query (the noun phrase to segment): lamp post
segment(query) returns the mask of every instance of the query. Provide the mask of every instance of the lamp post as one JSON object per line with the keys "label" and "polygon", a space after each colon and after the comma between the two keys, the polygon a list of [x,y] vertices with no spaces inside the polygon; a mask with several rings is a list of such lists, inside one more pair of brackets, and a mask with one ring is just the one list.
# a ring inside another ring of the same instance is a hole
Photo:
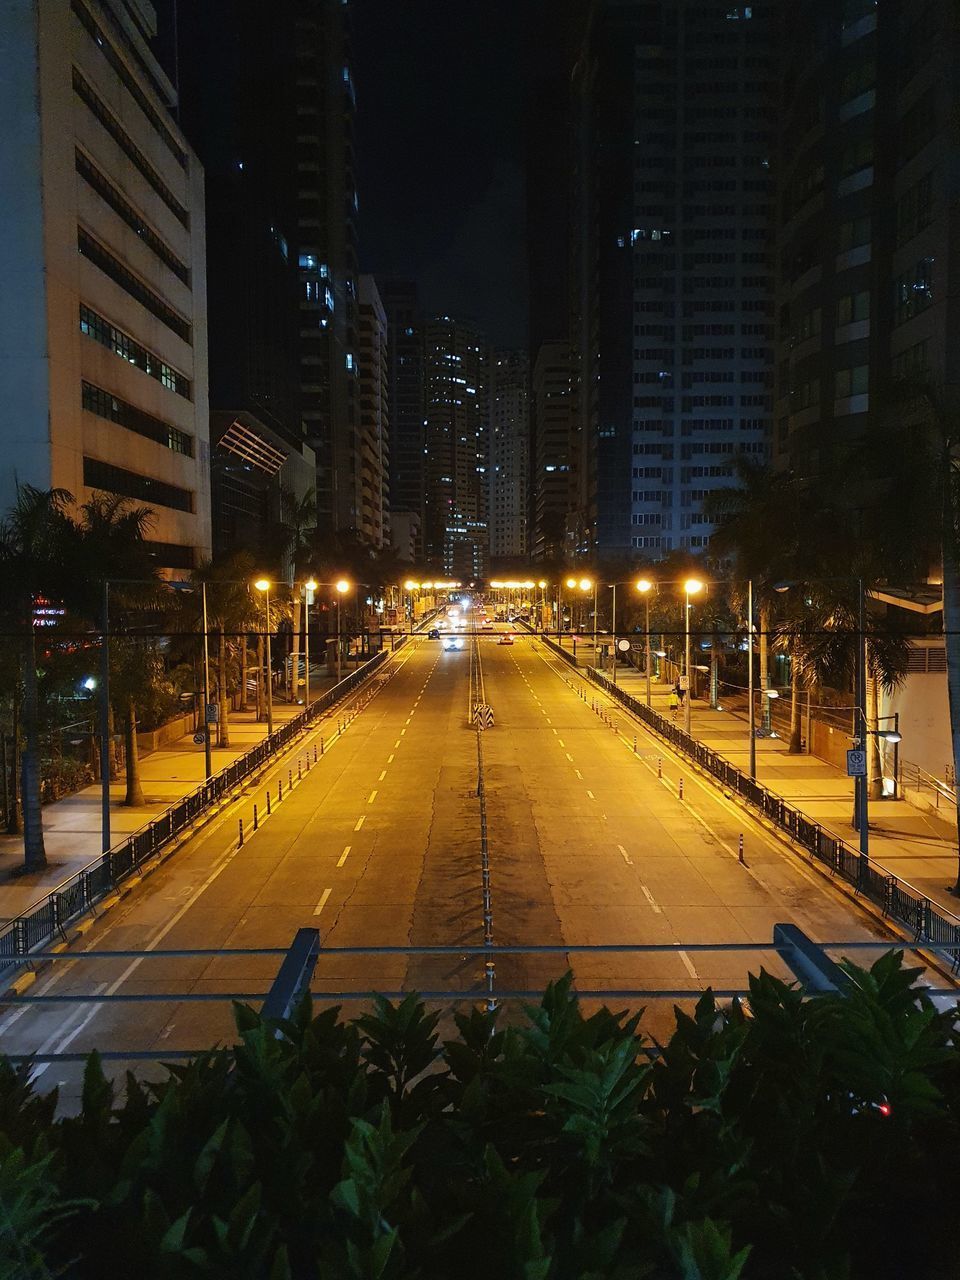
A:
{"label": "lamp post", "polygon": [[691,662],[690,657],[690,596],[699,593],[703,587],[703,583],[697,579],[691,578],[684,581],[685,605],[685,646],[684,673],[686,680],[686,687],[684,701],[684,731],[689,736],[691,732],[691,707],[692,691],[690,677]]}
{"label": "lamp post", "polygon": [[203,724],[205,764],[205,775],[208,780],[212,775],[212,761],[210,727],[209,645],[208,640],[208,631],[206,581],[201,581],[203,639],[203,699],[204,703]]}
{"label": "lamp post", "polygon": [[254,583],[255,588],[265,596],[265,631],[266,653],[266,701],[268,732],[268,736],[273,734],[272,691],[272,668],[270,618],[270,581],[262,577]]}
{"label": "lamp post", "polygon": [[593,649],[594,667],[597,667],[597,597],[598,585],[596,581],[591,582],[587,577],[581,580],[579,585],[582,592],[588,593],[592,585],[594,596],[593,623]]}
{"label": "lamp post", "polygon": [[305,602],[305,693],[304,704],[307,708],[310,704],[310,648],[309,644],[310,626],[310,607],[313,602],[314,595],[318,585],[316,581],[311,578],[304,584]]}
{"label": "lamp post", "polygon": [[651,708],[652,702],[651,677],[650,609],[650,594],[654,586],[653,582],[647,579],[639,579],[636,584],[637,590],[644,596],[645,606],[645,664],[646,686],[646,705]]}
{"label": "lamp post", "polygon": [[341,619],[341,598],[350,589],[350,583],[343,579],[339,579],[335,584],[335,588],[337,592],[337,681],[340,682],[342,671],[342,642]]}
{"label": "lamp post", "polygon": [[109,646],[109,581],[104,579],[102,585],[102,613],[103,631],[101,649],[99,722],[100,734],[101,806],[101,843],[102,853],[107,854],[111,848],[110,813],[110,742],[109,719],[109,685],[110,669]]}
{"label": "lamp post", "polygon": [[753,634],[754,630],[753,615],[753,582],[751,578],[748,582],[748,618],[747,622],[748,640],[748,721],[749,743],[749,773],[751,778],[756,778],[756,735],[754,693],[754,647]]}

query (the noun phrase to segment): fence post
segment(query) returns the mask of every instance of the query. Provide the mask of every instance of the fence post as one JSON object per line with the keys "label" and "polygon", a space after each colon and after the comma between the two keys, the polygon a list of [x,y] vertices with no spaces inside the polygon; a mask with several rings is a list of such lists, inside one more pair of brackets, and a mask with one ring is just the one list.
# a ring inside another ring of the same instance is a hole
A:
{"label": "fence post", "polygon": [[258,811],[256,803],[254,803],[253,808],[253,827],[254,831],[258,831]]}
{"label": "fence post", "polygon": [[679,798],[682,802],[684,791],[684,782],[682,776],[679,780]]}
{"label": "fence post", "polygon": [[267,816],[270,816],[271,812],[271,797],[270,792],[268,787],[266,795]]}
{"label": "fence post", "polygon": [[242,847],[244,842],[243,821],[242,816],[239,819],[239,834],[238,847]]}

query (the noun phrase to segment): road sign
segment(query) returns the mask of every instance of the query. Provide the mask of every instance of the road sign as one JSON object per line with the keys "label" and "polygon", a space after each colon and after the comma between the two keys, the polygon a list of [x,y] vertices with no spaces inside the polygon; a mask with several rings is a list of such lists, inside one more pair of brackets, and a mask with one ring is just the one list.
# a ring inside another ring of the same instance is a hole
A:
{"label": "road sign", "polygon": [[206,722],[209,724],[216,724],[219,720],[219,707],[217,703],[206,703]]}
{"label": "road sign", "polygon": [[847,776],[854,777],[865,777],[867,773],[867,759],[865,750],[857,748],[847,750],[846,755],[846,770]]}
{"label": "road sign", "polygon": [[205,739],[205,734],[201,731],[197,731],[193,736],[193,740],[195,744],[200,745],[204,743]]}
{"label": "road sign", "polygon": [[481,730],[494,726],[494,715],[492,707],[486,704],[478,704],[474,710],[474,721]]}
{"label": "road sign", "polygon": [[689,690],[689,677],[686,673],[679,676],[679,686],[681,690]]}
{"label": "road sign", "polygon": [[[620,652],[626,652],[630,650],[631,646],[630,642],[624,639],[622,639],[617,642],[617,647]],[[635,648],[639,650],[641,646],[635,646]]]}

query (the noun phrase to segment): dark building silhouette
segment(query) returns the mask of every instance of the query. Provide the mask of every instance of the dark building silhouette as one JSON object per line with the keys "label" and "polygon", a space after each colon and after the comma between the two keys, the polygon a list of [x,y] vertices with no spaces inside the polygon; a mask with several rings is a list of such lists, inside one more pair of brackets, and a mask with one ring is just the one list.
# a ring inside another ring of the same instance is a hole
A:
{"label": "dark building silhouette", "polygon": [[388,390],[390,428],[390,462],[389,483],[391,515],[403,516],[404,532],[412,523],[415,529],[416,553],[422,554],[422,533],[424,505],[424,371],[423,330],[417,287],[413,282],[388,280],[381,283],[380,291],[387,318]]}

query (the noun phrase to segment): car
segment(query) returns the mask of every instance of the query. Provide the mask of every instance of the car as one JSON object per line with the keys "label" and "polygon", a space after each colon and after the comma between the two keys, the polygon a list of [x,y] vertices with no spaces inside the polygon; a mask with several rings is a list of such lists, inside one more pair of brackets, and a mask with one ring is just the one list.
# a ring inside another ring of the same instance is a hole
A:
{"label": "car", "polygon": [[428,633],[428,638],[432,640],[440,640],[440,632],[438,628],[431,628]]}
{"label": "car", "polygon": [[464,650],[465,641],[463,637],[455,635],[449,635],[445,637],[443,647],[445,651],[449,651]]}
{"label": "car", "polygon": [[502,633],[499,638],[498,644],[503,645],[514,645],[514,640],[513,635],[509,633]]}

